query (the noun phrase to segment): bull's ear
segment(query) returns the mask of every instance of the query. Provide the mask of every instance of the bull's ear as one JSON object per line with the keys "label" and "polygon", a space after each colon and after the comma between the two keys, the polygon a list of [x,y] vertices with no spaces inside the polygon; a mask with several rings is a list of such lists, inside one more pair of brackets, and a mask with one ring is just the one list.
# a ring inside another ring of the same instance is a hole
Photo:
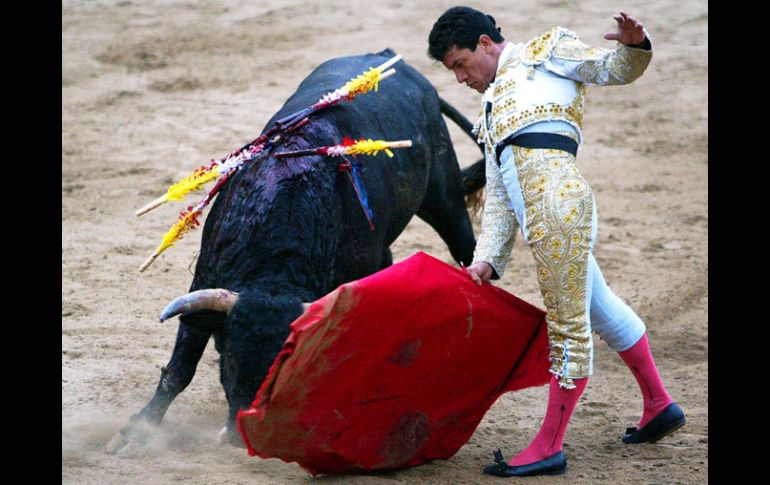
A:
{"label": "bull's ear", "polygon": [[227,316],[226,314],[216,311],[202,310],[183,314],[179,316],[180,323],[187,325],[199,330],[211,333],[219,332],[223,329]]}

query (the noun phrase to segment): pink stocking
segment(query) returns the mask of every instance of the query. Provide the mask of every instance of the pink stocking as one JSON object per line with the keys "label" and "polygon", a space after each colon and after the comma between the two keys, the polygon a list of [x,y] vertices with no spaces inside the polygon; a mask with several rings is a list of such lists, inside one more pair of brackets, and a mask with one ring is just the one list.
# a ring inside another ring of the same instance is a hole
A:
{"label": "pink stocking", "polygon": [[638,383],[644,399],[644,408],[642,417],[638,427],[640,429],[669,405],[673,401],[665,389],[660,375],[657,369],[651,353],[646,332],[639,341],[627,350],[618,353],[632,372]]}
{"label": "pink stocking", "polygon": [[565,389],[560,387],[556,376],[552,376],[549,389],[549,400],[546,415],[540,431],[531,444],[514,458],[508,461],[509,465],[515,466],[529,464],[546,458],[558,452],[562,449],[563,438],[573,410],[588,381],[588,378],[574,379],[575,389]]}

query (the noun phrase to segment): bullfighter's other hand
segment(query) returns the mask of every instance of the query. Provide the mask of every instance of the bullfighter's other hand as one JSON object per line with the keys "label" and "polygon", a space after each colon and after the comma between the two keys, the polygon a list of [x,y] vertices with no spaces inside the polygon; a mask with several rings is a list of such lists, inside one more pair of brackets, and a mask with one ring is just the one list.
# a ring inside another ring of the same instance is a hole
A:
{"label": "bullfighter's other hand", "polygon": [[642,24],[624,12],[620,12],[619,15],[615,15],[614,18],[618,24],[618,28],[617,32],[608,32],[604,34],[604,38],[610,40],[616,40],[624,45],[637,46],[644,42],[646,35]]}

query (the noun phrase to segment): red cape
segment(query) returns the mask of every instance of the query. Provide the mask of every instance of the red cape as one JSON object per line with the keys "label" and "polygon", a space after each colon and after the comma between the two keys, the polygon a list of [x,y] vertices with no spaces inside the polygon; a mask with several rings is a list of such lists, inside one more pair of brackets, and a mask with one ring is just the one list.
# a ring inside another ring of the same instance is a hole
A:
{"label": "red cape", "polygon": [[398,469],[452,456],[466,443],[491,405],[505,392],[546,384],[550,377],[545,312],[490,284],[478,287],[467,274],[424,253],[420,253],[368,277],[343,285],[319,300],[291,324],[291,333],[273,364],[250,409],[238,413],[238,426],[250,455],[294,461],[313,474]]}

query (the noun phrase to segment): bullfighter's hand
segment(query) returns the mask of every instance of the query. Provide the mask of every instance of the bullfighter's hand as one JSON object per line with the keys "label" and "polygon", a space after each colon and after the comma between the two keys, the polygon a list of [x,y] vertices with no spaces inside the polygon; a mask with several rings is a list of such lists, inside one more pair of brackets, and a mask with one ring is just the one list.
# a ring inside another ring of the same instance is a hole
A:
{"label": "bullfighter's hand", "polygon": [[492,275],[493,271],[492,266],[485,262],[478,262],[466,268],[466,271],[477,285],[480,286],[484,283],[488,282]]}
{"label": "bullfighter's hand", "polygon": [[637,46],[644,42],[646,35],[643,29],[643,25],[624,12],[621,12],[613,17],[619,26],[617,32],[608,32],[604,34],[604,38],[610,40],[616,40],[624,45]]}

